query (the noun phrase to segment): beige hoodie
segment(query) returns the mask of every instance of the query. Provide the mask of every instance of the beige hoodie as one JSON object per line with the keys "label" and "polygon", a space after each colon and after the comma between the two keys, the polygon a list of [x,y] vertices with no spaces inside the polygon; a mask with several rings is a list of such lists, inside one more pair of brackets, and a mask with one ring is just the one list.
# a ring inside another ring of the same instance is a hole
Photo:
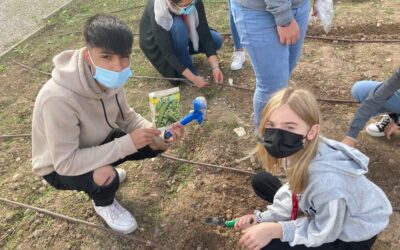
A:
{"label": "beige hoodie", "polygon": [[[142,127],[152,127],[152,124],[129,107],[123,88],[102,91],[94,80],[88,65],[83,58],[83,49],[65,51],[56,56],[53,60],[55,67],[52,73],[52,77],[42,88],[37,97],[34,108],[32,126],[32,157],[33,171],[37,174],[43,176],[55,171],[60,175],[71,176],[81,175],[100,167],[114,162],[138,151],[128,135],[118,138],[108,143],[99,146],[111,131],[106,119],[111,125],[115,124],[126,133]],[[120,105],[123,116],[121,114],[116,98]],[[104,111],[101,101],[103,101],[105,109]]]}

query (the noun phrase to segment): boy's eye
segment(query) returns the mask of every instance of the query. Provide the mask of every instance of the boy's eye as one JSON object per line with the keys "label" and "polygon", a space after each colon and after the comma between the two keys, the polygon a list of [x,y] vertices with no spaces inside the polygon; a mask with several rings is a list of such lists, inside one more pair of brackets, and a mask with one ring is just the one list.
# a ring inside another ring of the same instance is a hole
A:
{"label": "boy's eye", "polygon": [[104,55],[104,56],[101,57],[108,60],[110,60],[112,57],[108,55]]}

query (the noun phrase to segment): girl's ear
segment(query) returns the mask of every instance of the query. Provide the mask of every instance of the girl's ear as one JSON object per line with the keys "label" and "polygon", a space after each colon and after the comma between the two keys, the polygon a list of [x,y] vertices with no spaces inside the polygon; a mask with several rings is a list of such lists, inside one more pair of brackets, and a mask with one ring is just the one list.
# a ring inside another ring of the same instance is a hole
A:
{"label": "girl's ear", "polygon": [[307,140],[309,141],[313,140],[318,136],[320,128],[320,125],[318,124],[314,124],[310,129],[307,135]]}

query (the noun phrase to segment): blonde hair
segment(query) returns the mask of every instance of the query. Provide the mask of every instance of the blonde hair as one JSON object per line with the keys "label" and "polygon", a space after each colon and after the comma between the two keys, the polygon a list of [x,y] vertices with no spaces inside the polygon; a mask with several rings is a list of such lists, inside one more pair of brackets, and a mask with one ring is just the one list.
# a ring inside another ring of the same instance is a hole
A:
{"label": "blonde hair", "polygon": [[[289,87],[281,90],[272,96],[263,111],[258,130],[259,134],[262,135],[266,125],[274,111],[286,104],[310,127],[320,122],[320,114],[317,102],[313,94],[307,90]],[[304,191],[307,185],[308,177],[308,169],[311,162],[315,157],[317,151],[319,139],[319,134],[314,139],[305,143],[304,148],[292,156],[286,172],[290,189],[294,193],[300,193]],[[275,158],[268,153],[263,145],[259,143],[256,148],[257,155],[263,166],[266,169],[273,174],[276,174],[280,172],[282,164],[282,159]]]}

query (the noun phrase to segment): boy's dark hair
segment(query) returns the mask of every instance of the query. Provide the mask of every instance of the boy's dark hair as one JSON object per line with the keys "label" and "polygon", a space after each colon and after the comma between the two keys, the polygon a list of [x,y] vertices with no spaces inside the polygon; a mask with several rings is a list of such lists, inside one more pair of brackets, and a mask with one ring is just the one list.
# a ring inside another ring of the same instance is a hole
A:
{"label": "boy's dark hair", "polygon": [[132,49],[133,39],[133,34],[130,28],[125,22],[114,16],[103,14],[99,14],[89,18],[86,22],[84,26],[84,35],[86,46],[90,47],[94,47],[111,50],[113,52],[120,55],[125,56],[130,55]]}

